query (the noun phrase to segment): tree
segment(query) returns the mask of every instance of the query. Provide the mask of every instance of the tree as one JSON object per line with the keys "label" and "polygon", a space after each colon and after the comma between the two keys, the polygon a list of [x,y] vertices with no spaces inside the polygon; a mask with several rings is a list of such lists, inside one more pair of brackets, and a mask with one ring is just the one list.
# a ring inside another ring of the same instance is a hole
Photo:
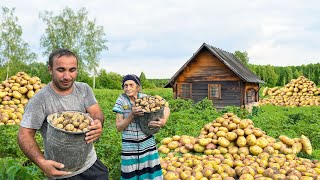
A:
{"label": "tree", "polygon": [[145,72],[141,72],[140,76],[139,76],[142,86],[142,87],[147,89],[148,88],[155,88],[156,86],[152,83],[148,81],[144,73]]}
{"label": "tree", "polygon": [[112,72],[107,73],[105,69],[103,69],[98,73],[97,82],[97,87],[99,88],[116,89],[122,89],[121,85],[122,77],[120,74]]}
{"label": "tree", "polygon": [[249,60],[248,54],[245,50],[244,52],[239,51],[235,51],[234,53],[235,57],[236,57],[246,66],[248,66]]}
{"label": "tree", "polygon": [[284,85],[290,82],[293,78],[293,73],[291,68],[290,67],[290,66],[286,67],[284,69],[284,80],[283,85]]}
{"label": "tree", "polygon": [[71,50],[78,55],[79,63],[80,70],[79,75],[86,72],[92,73],[93,77],[93,84],[95,84],[95,75],[96,75],[99,62],[99,56],[102,51],[107,48],[106,44],[107,42],[104,31],[102,26],[96,26],[96,20],[88,20],[88,13],[85,8],[81,8],[78,12],[75,12],[71,9],[67,7],[63,10],[61,14],[54,16],[53,12],[45,11],[44,13],[40,13],[40,18],[45,22],[47,26],[45,30],[45,34],[42,36],[40,41],[41,47],[45,49],[44,55],[48,55],[54,50],[60,48],[66,48]]}
{"label": "tree", "polygon": [[9,74],[12,75],[21,70],[28,63],[30,63],[36,59],[36,54],[31,52],[30,52],[28,44],[23,41],[22,36],[23,31],[20,25],[18,25],[18,18],[14,14],[15,8],[10,9],[6,7],[2,7],[2,16],[0,16],[0,66],[6,66],[7,70],[6,78],[8,78]]}
{"label": "tree", "polygon": [[274,67],[270,65],[267,65],[266,68],[267,73],[268,71],[268,75],[266,80],[268,85],[271,87],[275,86],[278,80],[279,76],[278,77],[277,73],[275,73]]}
{"label": "tree", "polygon": [[302,72],[299,72],[298,69],[295,69],[293,73],[293,78],[296,79],[302,75]]}
{"label": "tree", "polygon": [[51,80],[51,77],[49,73],[48,72],[48,68],[47,64],[41,63],[43,62],[32,62],[34,63],[30,63],[26,69],[25,72],[31,76],[36,76],[40,78],[42,83],[48,84]]}

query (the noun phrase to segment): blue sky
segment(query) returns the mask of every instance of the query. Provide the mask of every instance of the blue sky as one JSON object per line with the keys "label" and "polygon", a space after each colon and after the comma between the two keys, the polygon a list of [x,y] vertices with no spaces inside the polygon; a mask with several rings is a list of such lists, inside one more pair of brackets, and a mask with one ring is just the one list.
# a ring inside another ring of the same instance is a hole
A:
{"label": "blue sky", "polygon": [[39,18],[39,13],[45,11],[53,11],[56,16],[67,6],[77,11],[84,6],[88,11],[90,19],[96,18],[97,25],[104,27],[109,49],[102,52],[100,58],[100,68],[104,68],[107,72],[111,71],[124,75],[130,73],[139,74],[144,71],[147,78],[171,78],[174,74],[198,49],[204,42],[230,52],[238,50],[248,52],[250,64],[269,64],[277,66],[299,65],[320,62],[320,2],[315,0],[306,1],[298,0],[282,1],[276,0],[244,1],[230,0],[221,1],[211,0],[140,0],[136,1],[122,0],[113,1],[107,0],[30,0],[26,1],[10,0],[0,0],[0,6],[15,7],[15,15],[19,18],[18,23],[23,27],[23,39],[30,45],[31,50],[37,54],[39,61],[46,61],[47,57],[42,56],[43,49],[40,48],[40,38],[45,29],[45,25]]}

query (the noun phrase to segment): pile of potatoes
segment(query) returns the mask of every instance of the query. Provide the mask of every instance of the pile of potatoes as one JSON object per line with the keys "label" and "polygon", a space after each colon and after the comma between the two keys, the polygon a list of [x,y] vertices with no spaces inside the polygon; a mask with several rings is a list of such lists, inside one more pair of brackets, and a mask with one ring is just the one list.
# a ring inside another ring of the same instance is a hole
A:
{"label": "pile of potatoes", "polygon": [[135,106],[141,106],[141,107],[143,111],[148,113],[149,112],[155,112],[161,109],[162,107],[167,106],[169,105],[167,101],[160,96],[158,95],[154,95],[156,96],[148,96],[141,98],[136,99],[135,102]]}
{"label": "pile of potatoes", "polygon": [[4,81],[0,85],[0,116],[8,116],[5,114],[9,114],[9,119],[5,118],[0,119],[0,125],[7,125],[5,124],[12,125],[21,123],[22,117],[19,113],[16,113],[16,111],[8,111],[8,107],[11,108],[18,109],[22,108],[27,104],[29,99],[34,96],[34,94],[38,92],[45,84],[41,83],[40,78],[36,77],[31,77],[24,72],[19,72],[15,75],[10,77]]}
{"label": "pile of potatoes", "polygon": [[279,87],[269,88],[268,87],[264,88],[262,95],[264,96],[268,96],[268,97],[261,100],[260,103],[262,105],[266,104],[270,104],[278,106],[289,106],[293,107],[302,106],[319,106],[320,104],[320,88],[317,88],[316,84],[303,76],[300,76],[300,77],[296,79],[292,79],[290,83],[286,84],[284,87],[280,88]]}
{"label": "pile of potatoes", "polygon": [[59,113],[55,113],[53,114],[48,116],[49,122],[51,125],[59,129],[70,132],[85,132],[89,131],[88,127],[93,119],[83,113],[79,112],[72,112],[68,111],[66,112]]}
{"label": "pile of potatoes", "polygon": [[211,122],[207,124],[202,128],[199,137],[186,136],[186,135],[163,138],[157,151],[167,156],[160,160],[163,171],[164,179],[168,180],[175,179],[245,179],[286,179],[290,180],[301,179],[315,179],[320,178],[320,164],[317,160],[312,161],[308,159],[299,158],[295,155],[302,151],[312,155],[312,147],[309,139],[303,135],[299,138],[290,138],[286,136],[279,136],[278,140],[269,136],[259,128],[254,127],[252,120],[248,119],[241,119],[232,113],[227,113]]}
{"label": "pile of potatoes", "polygon": [[24,107],[20,104],[18,105],[0,105],[0,125],[13,125],[18,124],[21,122],[23,113],[24,113]]}

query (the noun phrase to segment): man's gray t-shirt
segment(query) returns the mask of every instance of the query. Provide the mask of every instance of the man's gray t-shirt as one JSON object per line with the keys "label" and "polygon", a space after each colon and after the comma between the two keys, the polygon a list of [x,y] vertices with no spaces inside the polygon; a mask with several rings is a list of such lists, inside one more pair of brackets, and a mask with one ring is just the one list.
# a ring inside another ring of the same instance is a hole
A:
{"label": "man's gray t-shirt", "polygon": [[[79,82],[75,82],[73,85],[73,90],[71,94],[67,95],[59,95],[50,87],[50,83],[44,87],[30,99],[25,108],[25,111],[23,115],[23,119],[20,124],[23,127],[28,128],[35,129],[39,130],[43,138],[44,146],[45,148],[47,141],[46,137],[47,127],[48,124],[46,120],[47,116],[54,113],[64,111],[77,111],[86,113],[86,108],[87,108],[97,103],[97,101],[91,89],[87,84]],[[82,168],[68,176],[62,176],[55,179],[65,178],[73,176],[81,173],[90,168],[95,162],[97,158],[96,153],[93,147],[88,156],[84,166]],[[45,155],[46,158],[46,152]]]}

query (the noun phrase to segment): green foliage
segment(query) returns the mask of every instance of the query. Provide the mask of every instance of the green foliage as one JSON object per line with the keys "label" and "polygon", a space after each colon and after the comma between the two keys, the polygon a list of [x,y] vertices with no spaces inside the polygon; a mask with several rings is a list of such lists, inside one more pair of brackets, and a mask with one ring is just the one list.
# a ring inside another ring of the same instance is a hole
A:
{"label": "green foliage", "polygon": [[243,52],[239,51],[235,51],[234,53],[235,57],[237,57],[246,67],[248,65],[249,61],[248,53],[245,51]]}
{"label": "green foliage", "polygon": [[155,88],[156,86],[151,82],[147,79],[144,73],[145,72],[141,72],[140,76],[139,77],[140,80],[143,88],[148,88],[146,89],[151,88]]}
{"label": "green foliage", "polygon": [[[14,14],[15,8],[10,9],[6,7],[1,7],[0,26],[0,63],[1,71],[7,72],[9,77],[15,74],[20,70],[25,68],[27,64],[35,60],[37,54],[30,52],[29,45],[23,41],[22,36],[23,32],[21,27],[18,23],[18,18]],[[1,73],[1,79],[4,79],[3,73]]]}
{"label": "green foliage", "polygon": [[[188,135],[198,137],[202,127],[206,124],[213,121],[217,116],[222,115],[213,108],[211,100],[205,99],[193,105],[193,101],[180,99],[175,99],[170,101],[170,106],[171,114],[166,126],[160,130],[160,132],[155,136],[158,143],[165,137],[171,137],[174,135]],[[176,108],[180,107],[180,111]],[[171,110],[175,109],[177,110]]]}
{"label": "green foliage", "polygon": [[147,79],[152,83],[158,88],[164,88],[165,84],[166,86],[169,81],[169,79]]}
{"label": "green foliage", "polygon": [[44,83],[46,84],[51,81],[51,77],[49,73],[48,72],[48,68],[46,64],[39,62],[34,62],[30,64],[29,65],[26,69],[25,67],[25,72],[31,76],[36,76],[40,78],[42,83]]}
{"label": "green foliage", "polygon": [[10,157],[6,158],[0,159],[0,179],[15,180],[23,179],[24,180],[32,180],[43,179],[44,177],[41,171],[37,166],[33,165],[29,166],[25,166],[19,161]]}
{"label": "green foliage", "polygon": [[112,72],[107,73],[103,68],[99,73],[97,79],[97,85],[96,87],[100,89],[106,88],[107,89],[122,89],[121,85],[122,77],[120,74]]}
{"label": "green foliage", "polygon": [[19,128],[18,126],[0,126],[0,133],[1,131],[0,141],[2,145],[0,147],[0,157],[14,157],[14,158],[23,156],[23,154],[18,145],[16,136]]}
{"label": "green foliage", "polygon": [[247,118],[249,116],[249,112],[245,109],[241,109],[240,107],[232,106],[227,106],[220,112],[223,113],[227,113],[227,112],[236,114],[236,115],[242,119]]}
{"label": "green foliage", "polygon": [[54,16],[52,12],[46,11],[40,14],[40,19],[44,21],[47,26],[45,30],[45,34],[42,35],[40,44],[45,50],[44,54],[48,55],[54,50],[60,48],[65,48],[69,49],[74,52],[78,56],[80,69],[82,69],[87,72],[91,72],[95,75],[97,70],[99,59],[99,55],[101,51],[107,48],[106,43],[105,34],[102,26],[96,26],[96,20],[88,20],[88,13],[85,8],[81,8],[78,12],[74,12],[71,8],[67,7],[62,11],[62,13]]}
{"label": "green foliage", "polygon": [[282,86],[286,84],[291,81],[291,80],[303,75],[304,76],[312,81],[316,84],[318,85],[320,82],[320,63],[315,63],[317,64],[312,64],[297,66],[291,66],[281,67],[269,65],[255,65],[251,64],[249,65],[249,69],[253,71],[259,77],[267,83],[263,85],[269,87]]}
{"label": "green foliage", "polygon": [[192,101],[194,100],[188,99],[188,100],[177,98],[179,99],[177,99],[170,101],[170,108],[171,112],[179,112],[179,111],[191,109],[194,102]]}
{"label": "green foliage", "polygon": [[291,108],[285,107],[278,107],[269,105],[267,106],[262,106],[258,112],[257,115],[252,118],[255,124],[255,126],[259,127],[265,131],[269,135],[276,138],[281,135],[286,135],[293,138],[302,136],[302,134],[308,137],[310,140],[314,149],[320,149],[320,135],[319,131],[320,123],[319,119],[320,115],[320,106]]}

